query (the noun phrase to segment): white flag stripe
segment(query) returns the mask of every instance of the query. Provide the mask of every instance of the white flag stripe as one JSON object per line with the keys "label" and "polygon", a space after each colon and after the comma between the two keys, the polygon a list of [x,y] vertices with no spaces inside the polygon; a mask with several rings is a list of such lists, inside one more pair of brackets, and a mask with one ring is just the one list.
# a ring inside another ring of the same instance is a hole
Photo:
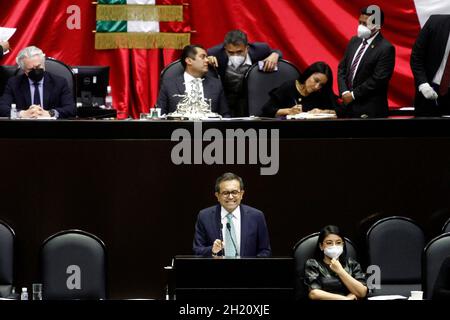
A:
{"label": "white flag stripe", "polygon": [[[130,32],[159,32],[160,30],[158,21],[128,21],[127,24],[127,31]],[[127,0],[127,4],[153,5],[155,5],[156,1],[157,0]]]}
{"label": "white flag stripe", "polygon": [[127,4],[135,4],[150,5],[154,5],[156,1],[157,0],[127,0]]}
{"label": "white flag stripe", "polygon": [[421,27],[425,24],[429,17],[434,14],[450,14],[450,0],[414,0],[417,14],[418,16]]}
{"label": "white flag stripe", "polygon": [[158,21],[128,21],[127,24],[127,31],[130,32],[159,32],[160,30]]}

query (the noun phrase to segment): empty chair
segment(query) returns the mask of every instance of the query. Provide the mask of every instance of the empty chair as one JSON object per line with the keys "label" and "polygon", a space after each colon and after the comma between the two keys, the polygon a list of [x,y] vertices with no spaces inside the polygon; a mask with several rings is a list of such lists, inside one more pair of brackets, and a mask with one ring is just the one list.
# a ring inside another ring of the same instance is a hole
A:
{"label": "empty chair", "polygon": [[421,257],[423,249],[425,245],[425,237],[423,231],[413,220],[403,217],[394,216],[379,220],[368,230],[366,238],[368,254],[368,264],[379,266],[381,273],[381,288],[373,290],[373,295],[385,295],[396,294],[405,296],[409,296],[411,290],[421,290]]}
{"label": "empty chair", "polygon": [[450,217],[445,223],[442,229],[442,232],[445,233],[450,232]]}
{"label": "empty chair", "polygon": [[269,93],[273,89],[278,87],[285,82],[291,80],[296,80],[300,75],[299,70],[291,63],[285,60],[281,59],[278,62],[278,71],[268,73],[260,71],[257,64],[252,65],[247,72],[245,76],[245,81],[247,90],[248,104],[248,112],[250,116],[262,116],[262,108],[269,99],[270,98]]}
{"label": "empty chair", "polygon": [[13,271],[14,249],[14,244],[15,234],[12,228],[5,222],[0,220],[0,297],[8,297],[11,293],[13,282]]}
{"label": "empty chair", "polygon": [[[304,282],[305,264],[308,259],[314,258],[314,255],[319,235],[319,232],[316,232],[305,237],[296,243],[293,249],[294,254],[295,266],[295,291],[296,289],[295,296],[297,300],[302,299],[306,299],[308,295],[308,289]],[[349,238],[345,238],[345,242],[347,253],[347,257],[357,260],[357,255],[355,247]]]}
{"label": "empty chair", "polygon": [[106,252],[104,243],[99,238],[92,234],[79,230],[67,230],[55,234],[46,239],[43,243],[41,249],[41,274],[43,286],[43,293],[44,299],[106,299]]}
{"label": "empty chair", "polygon": [[9,79],[9,78],[13,77],[16,73],[18,68],[16,65],[1,65],[0,68],[0,96],[2,96],[7,83]]}
{"label": "empty chair", "polygon": [[[450,233],[445,233],[430,241],[426,246],[424,250],[423,257],[423,281],[424,299],[430,299],[432,298],[438,276],[442,265],[446,258],[450,256]],[[447,283],[447,288],[450,288],[450,283]],[[439,284],[440,287],[444,284]],[[448,276],[447,279],[450,279]]]}

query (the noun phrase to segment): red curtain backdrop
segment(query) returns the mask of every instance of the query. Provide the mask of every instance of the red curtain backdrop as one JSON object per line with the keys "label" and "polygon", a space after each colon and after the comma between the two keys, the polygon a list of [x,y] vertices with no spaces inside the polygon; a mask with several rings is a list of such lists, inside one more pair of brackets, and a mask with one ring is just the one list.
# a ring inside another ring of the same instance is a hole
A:
{"label": "red curtain backdrop", "polygon": [[[265,41],[275,48],[282,49],[285,58],[302,68],[315,61],[321,60],[331,64],[336,79],[337,65],[349,40],[356,32],[359,8],[371,4],[378,4],[385,12],[386,18],[383,34],[396,46],[397,52],[395,74],[390,87],[390,106],[411,106],[414,89],[413,79],[409,65],[410,51],[420,28],[413,0],[379,1],[370,2],[361,0],[263,0],[255,1],[233,0],[159,0],[157,4],[186,4],[183,23],[161,23],[161,31],[182,32],[193,30],[192,43],[198,43],[208,47],[222,42],[226,32],[233,29],[241,29],[248,34],[250,41]],[[178,50],[140,50],[134,49],[94,50],[95,8],[91,0],[72,1],[66,0],[23,0],[19,1],[2,1],[0,15],[0,26],[19,28],[10,41],[12,51],[2,59],[1,64],[14,64],[15,57],[21,48],[31,45],[39,46],[47,55],[61,60],[70,65],[109,65],[111,69],[111,83],[115,106],[122,116],[138,117],[140,112],[146,112],[156,101],[159,83],[159,73],[163,67],[180,56]],[[81,30],[68,30],[66,23],[68,17],[67,8],[72,5],[77,5],[81,10]]]}

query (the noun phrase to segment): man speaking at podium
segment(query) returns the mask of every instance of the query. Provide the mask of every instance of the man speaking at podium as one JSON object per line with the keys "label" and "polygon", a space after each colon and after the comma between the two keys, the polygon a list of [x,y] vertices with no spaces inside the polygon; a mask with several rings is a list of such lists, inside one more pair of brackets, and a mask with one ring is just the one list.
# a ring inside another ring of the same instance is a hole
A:
{"label": "man speaking at podium", "polygon": [[195,255],[208,256],[257,256],[264,257],[271,256],[271,250],[267,226],[264,215],[261,211],[246,205],[241,204],[244,192],[244,186],[242,178],[232,173],[225,173],[216,180],[215,193],[219,204],[202,210],[199,212],[195,228],[195,232],[193,244],[193,250]]}

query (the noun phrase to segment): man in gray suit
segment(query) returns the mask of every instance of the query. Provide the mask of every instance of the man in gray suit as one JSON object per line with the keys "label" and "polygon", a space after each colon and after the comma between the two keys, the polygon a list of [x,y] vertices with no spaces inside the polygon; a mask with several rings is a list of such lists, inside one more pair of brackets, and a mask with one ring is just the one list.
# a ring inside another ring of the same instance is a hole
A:
{"label": "man in gray suit", "polygon": [[227,105],[222,85],[220,80],[208,74],[208,62],[206,50],[200,46],[196,45],[189,45],[184,48],[180,59],[185,71],[184,73],[176,76],[163,79],[160,90],[157,102],[158,107],[161,108],[161,114],[167,114],[176,111],[178,102],[183,98],[177,95],[183,95],[190,92],[196,81],[201,80],[200,85],[200,89],[203,93],[203,97],[208,100],[211,99],[211,111],[219,114],[225,117],[229,117],[230,113]]}

